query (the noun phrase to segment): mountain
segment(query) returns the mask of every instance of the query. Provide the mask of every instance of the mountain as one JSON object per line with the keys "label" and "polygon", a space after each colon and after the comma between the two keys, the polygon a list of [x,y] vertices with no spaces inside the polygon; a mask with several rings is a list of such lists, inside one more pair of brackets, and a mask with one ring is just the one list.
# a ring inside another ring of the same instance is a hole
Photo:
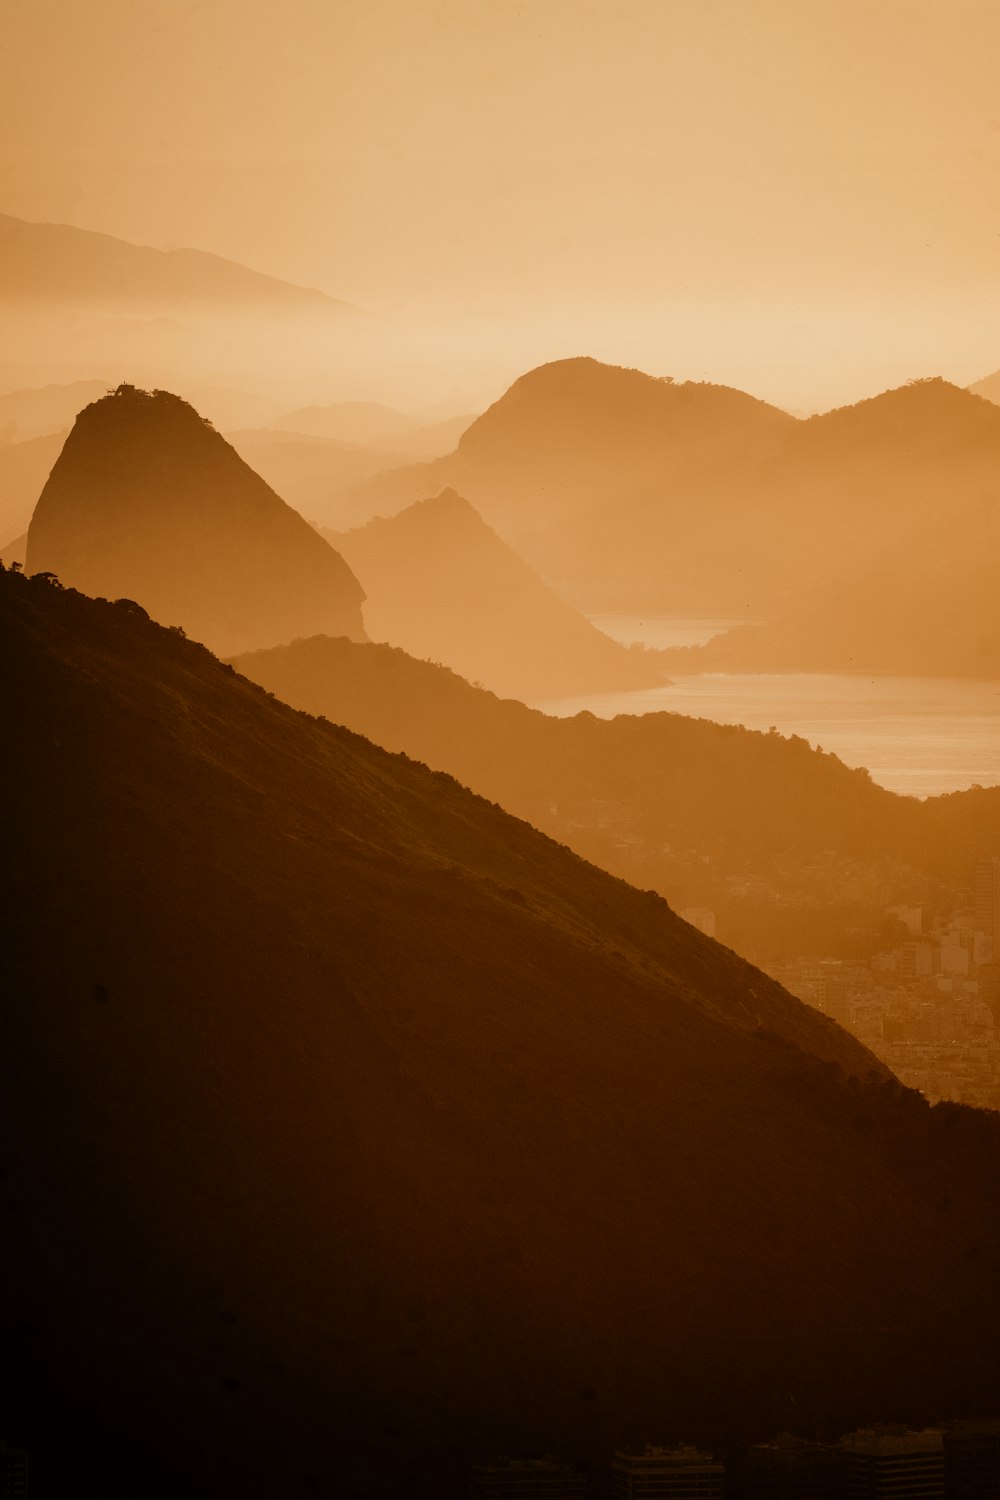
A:
{"label": "mountain", "polygon": [[605,720],[588,713],[557,719],[473,687],[445,668],[414,660],[397,648],[318,637],[235,658],[236,669],[294,707],[328,718],[449,774],[613,873],[663,894],[675,908],[703,906],[715,911],[719,939],[761,963],[810,952],[849,956],[879,942],[890,903],[922,902],[948,911],[965,904],[974,864],[1000,847],[1000,787],[918,801],[892,793],[802,740],[662,712]]}
{"label": "mountain", "polygon": [[[238,388],[248,384],[276,399],[257,416],[245,411],[238,423],[273,419],[293,402],[283,399],[286,390],[301,391],[303,371],[352,370],[354,379],[376,380],[371,365],[381,364],[380,341],[387,334],[378,318],[320,291],[292,284],[198,249],[160,250],[66,225],[36,224],[0,215],[0,294],[5,336],[0,369],[0,382],[9,389],[82,381],[112,370],[116,382],[194,392],[199,387]],[[219,403],[220,417],[230,403]]]}
{"label": "mountain", "polygon": [[23,568],[26,559],[27,543],[27,533],[25,532],[0,545],[0,562],[9,567],[15,563]]}
{"label": "mountain", "polygon": [[277,429],[354,444],[374,444],[392,449],[395,438],[418,424],[407,414],[378,402],[351,401],[297,408],[285,414],[271,425]]}
{"label": "mountain", "polygon": [[648,686],[665,680],[654,652],[626,648],[602,634],[576,610],[556,597],[524,562],[487,526],[469,503],[450,489],[389,519],[377,519],[351,532],[324,533],[345,557],[366,590],[366,626],[372,636],[404,647],[412,655],[438,661],[506,696],[542,698],[616,686]]}
{"label": "mountain", "polygon": [[[0,446],[68,430],[80,410],[112,389],[117,382],[106,380],[84,380],[63,384],[8,391],[0,394]],[[278,402],[251,392],[208,386],[192,386],[178,393],[195,405],[217,428],[246,427],[272,419],[282,409]]]}
{"label": "mountain", "polygon": [[768,453],[796,421],[787,414],[733,389],[690,382],[680,383],[582,357],[556,361],[527,372],[462,433],[455,453],[427,466],[415,465],[388,473],[363,492],[372,507],[398,508],[438,485],[451,484],[461,489],[501,533],[518,544],[536,544],[553,527],[585,528],[588,515],[612,502],[644,495],[651,487],[682,486],[696,478],[699,484]]}
{"label": "mountain", "polygon": [[972,384],[967,388],[973,393],[996,404],[1000,404],[1000,369]]}
{"label": "mountain", "polygon": [[63,384],[53,384],[41,388],[17,390],[0,394],[0,441],[4,444],[27,441],[48,434],[64,432],[69,428],[82,408],[106,393],[112,383],[106,380],[87,380]]}
{"label": "mountain", "polygon": [[811,672],[897,674],[1000,679],[1000,613],[997,609],[993,541],[1000,541],[1000,527],[990,520],[985,554],[956,561],[947,536],[941,535],[940,566],[934,569],[927,557],[908,566],[905,546],[879,569],[816,592],[809,601],[796,601],[767,623],[741,625],[717,636],[703,646],[666,649],[663,660],[676,672]]}
{"label": "mountain", "polygon": [[38,498],[62,448],[65,436],[64,432],[60,431],[22,441],[0,444],[0,545],[26,532]]}
{"label": "mountain", "polygon": [[1000,411],[990,403],[941,379],[920,381],[801,423],[768,490],[774,557],[785,557],[786,586],[761,623],[739,627],[702,647],[667,656],[676,671],[863,671],[1000,678],[1000,626],[990,559],[1000,548]]}
{"label": "mountain", "polygon": [[476,418],[476,413],[465,413],[414,427],[399,435],[393,446],[411,459],[429,460],[451,453],[464,433]]}
{"label": "mountain", "polygon": [[134,302],[152,306],[210,302],[298,313],[356,315],[357,310],[316,290],[293,285],[205,251],[186,249],[163,251],[66,225],[28,222],[0,214],[0,285],[4,302],[63,302],[117,306]]}
{"label": "mountain", "polygon": [[452,451],[465,431],[475,419],[474,414],[457,415],[429,422],[379,403],[369,402],[339,402],[331,405],[300,408],[285,414],[271,425],[277,430],[300,433],[370,447],[383,455],[382,469],[398,466],[402,458],[432,459]]}
{"label": "mountain", "polygon": [[[991,672],[994,609],[979,561],[1000,547],[1000,412],[995,405],[940,379],[919,380],[852,406],[800,421],[732,390],[688,383],[679,385],[577,359],[543,367],[523,377],[463,435],[455,454],[428,465],[408,465],[359,487],[356,504],[387,510],[443,482],[457,486],[560,594],[587,608],[754,617],[797,650],[796,665],[848,670],[865,644],[865,668],[911,673],[925,646],[934,647],[933,614],[949,596],[964,616],[935,651],[949,673]],[[789,656],[784,646],[740,660],[758,670]],[[767,640],[762,632],[739,642]]]}
{"label": "mountain", "polygon": [[382,452],[371,447],[308,435],[292,430],[252,428],[225,432],[226,438],[248,465],[291,505],[311,522],[328,526],[349,525],[359,520],[356,506],[350,501],[343,503],[342,496],[351,494],[358,484],[396,462],[401,455]]}
{"label": "mountain", "polygon": [[63,582],[109,597],[126,596],[138,600],[165,624],[178,625],[217,649],[229,652],[277,643],[317,631],[365,638],[361,615],[362,590],[344,561],[240,459],[236,452],[178,396],[123,386],[81,411],[35,507],[28,533],[26,565],[30,571],[54,571]]}
{"label": "mountain", "polygon": [[541,366],[518,379],[463,435],[457,455],[489,491],[493,505],[518,506],[531,526],[581,514],[620,495],[641,495],[650,484],[678,489],[694,481],[699,484],[770,453],[796,424],[788,414],[738,390],[709,384],[652,377],[640,371],[605,365],[591,358],[574,358]]}
{"label": "mountain", "polygon": [[1000,1308],[997,1117],[926,1101],[890,1081],[852,1039],[674,916],[661,899],[616,881],[441,775],[284,706],[127,602],[93,601],[39,578],[0,574],[0,694],[17,712],[0,743],[4,868],[0,1128],[6,1219],[0,1294],[0,1406],[52,1494],[75,1492],[98,1461],[102,1495],[459,1495],[472,1456],[553,1448],[596,1459],[639,1432],[760,1434],[797,1419],[840,1430],[876,1414],[904,1419],[996,1408]]}

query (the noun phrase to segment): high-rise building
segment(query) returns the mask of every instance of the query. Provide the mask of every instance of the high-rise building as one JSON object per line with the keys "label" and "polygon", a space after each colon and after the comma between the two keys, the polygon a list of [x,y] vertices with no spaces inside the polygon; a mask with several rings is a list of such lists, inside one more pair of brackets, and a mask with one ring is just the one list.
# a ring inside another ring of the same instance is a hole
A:
{"label": "high-rise building", "polygon": [[995,1027],[1000,1031],[1000,960],[980,965],[978,972],[979,1000],[992,1012]]}
{"label": "high-rise building", "polygon": [[703,907],[688,907],[679,911],[680,917],[706,935],[710,937],[715,937],[716,931],[716,915],[713,910]]}
{"label": "high-rise building", "polygon": [[26,1500],[28,1489],[28,1461],[26,1452],[21,1449],[9,1446],[6,1441],[0,1439],[0,1500]]}
{"label": "high-rise building", "polygon": [[938,1429],[915,1431],[900,1427],[885,1426],[859,1430],[840,1439],[848,1458],[847,1493],[851,1500],[944,1500],[944,1450],[942,1432]]}
{"label": "high-rise building", "polygon": [[688,1445],[675,1448],[647,1446],[643,1453],[616,1452],[611,1468],[611,1493],[615,1500],[718,1500],[722,1496],[725,1471],[724,1464]]}
{"label": "high-rise building", "polygon": [[848,1454],[842,1445],[807,1441],[784,1433],[770,1442],[755,1445],[748,1451],[742,1492],[748,1500],[843,1500],[847,1490]]}
{"label": "high-rise building", "polygon": [[943,1432],[947,1500],[996,1500],[1000,1493],[1000,1419],[948,1423]]}
{"label": "high-rise building", "polygon": [[975,868],[975,930],[993,941],[992,958],[1000,961],[1000,855],[995,855],[979,862]]}
{"label": "high-rise building", "polygon": [[513,1459],[505,1456],[495,1457],[473,1467],[469,1493],[473,1500],[583,1500],[586,1490],[586,1475],[582,1470],[552,1455],[539,1459]]}
{"label": "high-rise building", "polygon": [[838,960],[822,960],[819,967],[818,1007],[829,1017],[845,1027],[849,1027],[851,1022],[851,1014],[849,974],[843,963]]}

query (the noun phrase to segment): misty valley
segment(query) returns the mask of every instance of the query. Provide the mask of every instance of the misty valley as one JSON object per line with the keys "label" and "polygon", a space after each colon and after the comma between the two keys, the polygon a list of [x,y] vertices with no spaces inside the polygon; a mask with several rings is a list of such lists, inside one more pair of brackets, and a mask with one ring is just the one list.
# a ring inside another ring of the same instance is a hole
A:
{"label": "misty valley", "polygon": [[100,1494],[124,1496],[822,1496],[1000,1495],[1000,383],[915,379],[849,405],[801,417],[729,385],[659,376],[583,355],[526,366],[484,401],[385,400],[393,328],[345,303],[198,251],[156,251],[105,235],[0,217],[0,269],[19,320],[0,395],[0,749],[4,794],[0,1191],[7,1213],[0,1321],[0,1494],[76,1495],[81,1450],[100,1451]]}

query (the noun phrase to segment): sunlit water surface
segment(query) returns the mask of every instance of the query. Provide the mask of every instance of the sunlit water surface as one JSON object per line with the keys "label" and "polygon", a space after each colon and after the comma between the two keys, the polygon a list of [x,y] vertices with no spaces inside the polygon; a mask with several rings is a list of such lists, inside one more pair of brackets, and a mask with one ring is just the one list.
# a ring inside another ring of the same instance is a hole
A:
{"label": "sunlit water surface", "polygon": [[[983,785],[1000,784],[1000,681],[921,677],[899,677],[812,673],[766,674],[717,674],[675,675],[672,686],[551,700],[534,705],[549,714],[566,717],[586,709],[600,717],[666,711],[764,730],[774,726],[784,735],[796,734],[838,756],[851,767],[866,766],[875,781],[893,791],[923,797]],[[729,620],[601,615],[590,616],[596,626],[617,639],[660,647],[699,644],[735,623]]]}

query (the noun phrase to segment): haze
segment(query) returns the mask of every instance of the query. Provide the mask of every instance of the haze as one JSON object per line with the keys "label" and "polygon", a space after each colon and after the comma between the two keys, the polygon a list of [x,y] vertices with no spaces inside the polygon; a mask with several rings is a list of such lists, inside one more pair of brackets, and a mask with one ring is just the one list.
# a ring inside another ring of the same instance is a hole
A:
{"label": "haze", "polygon": [[98,1486],[104,1500],[504,1499],[610,1500],[637,1491],[743,1500],[1000,1497],[1000,317],[997,288],[1000,6],[980,0],[408,0],[12,0],[0,38],[0,696],[9,711],[0,742],[0,1210],[0,1494],[62,1500]]}
{"label": "haze", "polygon": [[279,10],[256,0],[208,0],[204,3],[17,0],[8,5],[0,79],[4,211],[29,220],[69,223],[163,248],[192,244],[390,316],[402,355],[389,396],[484,403],[532,362],[581,352],[665,374],[728,383],[799,411],[849,402],[917,375],[942,374],[964,385],[994,367],[1000,335],[995,289],[1000,113],[995,87],[1000,15],[986,0],[778,0],[583,4],[578,1],[372,0],[366,4],[300,0]]}

